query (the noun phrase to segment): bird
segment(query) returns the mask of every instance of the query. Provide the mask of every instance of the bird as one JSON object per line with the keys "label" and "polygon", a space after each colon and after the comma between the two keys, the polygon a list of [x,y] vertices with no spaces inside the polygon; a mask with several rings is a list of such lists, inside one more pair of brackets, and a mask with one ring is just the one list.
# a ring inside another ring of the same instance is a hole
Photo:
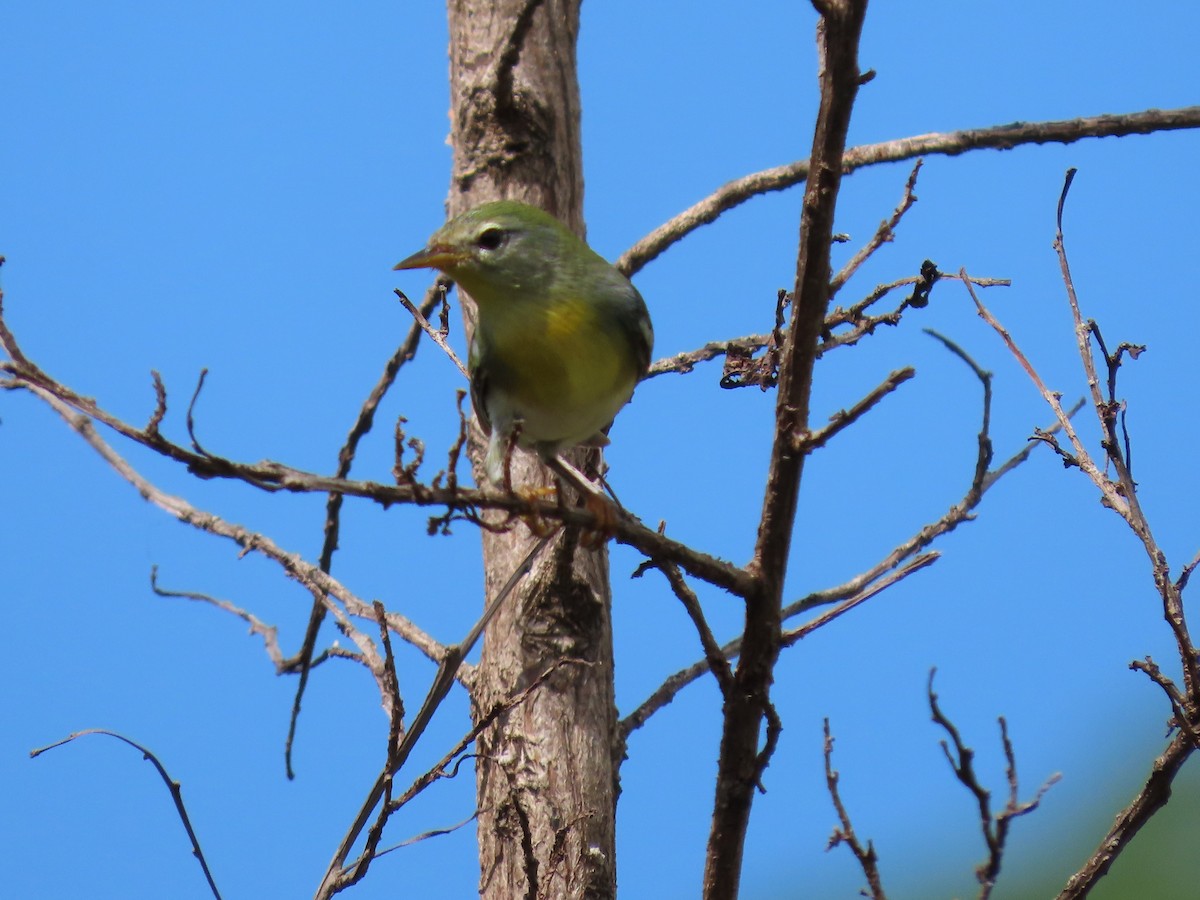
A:
{"label": "bird", "polygon": [[608,428],[649,369],[654,337],[648,306],[630,280],[548,212],[513,199],[482,203],[449,220],[431,236],[426,246],[394,266],[394,270],[433,268],[445,273],[476,302],[477,318],[467,357],[472,405],[488,440],[484,469],[492,485],[503,485],[506,458],[515,433],[517,446],[535,452],[543,462],[560,470],[559,454],[576,446],[606,446]]}

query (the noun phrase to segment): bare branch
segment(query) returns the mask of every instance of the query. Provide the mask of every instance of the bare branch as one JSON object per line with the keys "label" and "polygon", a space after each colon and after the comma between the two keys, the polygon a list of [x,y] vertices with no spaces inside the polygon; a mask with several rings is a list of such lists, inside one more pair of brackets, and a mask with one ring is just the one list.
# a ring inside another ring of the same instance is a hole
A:
{"label": "bare branch", "polygon": [[741,352],[748,355],[764,348],[770,339],[770,334],[757,334],[727,340],[710,342],[695,350],[684,352],[655,361],[651,366],[646,378],[650,378],[667,373],[684,374],[690,373],[699,364],[733,352]]}
{"label": "bare branch", "polygon": [[[469,374],[466,367],[446,340],[446,335],[440,330],[433,327],[422,310],[415,306],[409,298],[398,288],[394,292],[404,307],[413,317],[420,328],[449,358],[464,377],[469,379]],[[440,285],[444,291],[445,285]]]}
{"label": "bare branch", "polygon": [[838,790],[839,774],[832,766],[832,756],[834,740],[830,730],[829,719],[823,719],[824,740],[824,756],[826,784],[840,822],[840,827],[835,827],[827,846],[827,851],[843,843],[847,845],[859,863],[868,882],[870,892],[869,896],[875,900],[886,900],[877,864],[877,855],[872,843],[869,839],[865,848],[859,842],[847,811],[842,801]]}
{"label": "bare branch", "polygon": [[830,295],[835,295],[848,280],[874,253],[881,245],[894,239],[894,231],[905,214],[917,200],[914,193],[916,181],[923,162],[918,158],[906,182],[902,198],[889,219],[882,221],[872,237],[865,246],[861,248],[831,280]]}
{"label": "bare branch", "polygon": [[[1141,134],[1200,127],[1200,105],[1170,110],[1154,110],[1118,115],[1104,115],[1066,120],[1013,124],[988,128],[920,135],[847,149],[841,159],[842,171],[848,173],[867,166],[933,155],[956,155],[980,149],[1010,149],[1025,144],[1070,143],[1087,138]],[[632,275],[692,231],[715,220],[723,213],[760,194],[790,188],[807,180],[811,160],[802,160],[735,179],[656,229],[636,243],[617,260],[616,266],[627,275]]]}
{"label": "bare branch", "polygon": [[[928,280],[959,280],[959,275],[935,272],[931,274],[907,277],[878,286],[863,299],[847,308],[837,307],[828,313],[818,349],[818,356],[822,356],[829,351],[857,344],[863,337],[874,333],[880,325],[896,326],[907,309],[925,305],[909,295],[894,309],[878,315],[866,315],[865,311],[892,292],[902,287],[926,285],[926,296]],[[665,374],[689,374],[699,364],[727,355],[749,356],[772,345],[773,333],[764,333],[705,343],[702,347],[658,360],[651,365],[647,378]],[[1010,286],[1012,281],[1005,279],[971,277],[972,283],[980,287]],[[834,331],[844,326],[851,326],[844,331]]]}
{"label": "bare branch", "polygon": [[271,461],[249,464],[215,456],[205,456],[134,427],[106,411],[92,399],[81,396],[48,376],[34,365],[17,362],[16,345],[3,321],[0,307],[0,339],[14,361],[0,363],[0,370],[14,376],[6,387],[27,389],[49,404],[52,399],[112,428],[124,437],[185,465],[198,476],[239,480],[266,491],[316,492],[361,497],[383,505],[404,504],[448,507],[455,516],[489,527],[478,515],[477,509],[493,509],[519,516],[559,521],[594,532],[605,531],[619,542],[635,548],[648,557],[672,560],[690,574],[742,597],[752,590],[753,578],[745,569],[690,547],[649,528],[627,512],[612,521],[587,508],[567,506],[507,491],[467,490],[452,484],[441,488],[423,484],[391,485],[318,475]]}
{"label": "bare branch", "polygon": [[[1122,343],[1115,356],[1109,354],[1098,325],[1092,320],[1084,321],[1068,263],[1062,225],[1065,202],[1076,170],[1068,169],[1057,207],[1055,248],[1075,326],[1077,345],[1103,435],[1102,447],[1117,476],[1116,485],[1106,479],[1103,484],[1092,471],[1085,470],[1109,500],[1109,491],[1123,499],[1124,503],[1108,503],[1123,517],[1142,543],[1151,563],[1153,579],[1162,601],[1163,614],[1174,636],[1182,665],[1185,695],[1196,705],[1200,706],[1200,658],[1190,635],[1179,590],[1171,579],[1167,559],[1154,537],[1149,523],[1137,497],[1137,488],[1129,464],[1129,438],[1122,422],[1124,453],[1116,428],[1118,404],[1115,397],[1117,373],[1124,348],[1134,358],[1144,350],[1143,346]],[[1102,396],[1091,345],[1091,337],[1096,338],[1107,364],[1108,400]],[[1188,727],[1186,716],[1182,727]]]}
{"label": "bare branch", "polygon": [[669,563],[648,560],[636,569],[633,577],[640,577],[649,568],[655,568],[663,573],[676,596],[682,603],[699,636],[707,665],[717,681],[723,695],[727,695],[734,688],[732,671],[729,664],[731,658],[717,642],[705,617],[698,598],[695,593],[687,584],[677,566]]}
{"label": "bare branch", "polygon": [[81,737],[92,735],[103,735],[115,738],[140,752],[144,758],[153,765],[170,792],[179,817],[186,831],[192,847],[192,852],[201,867],[212,894],[218,900],[222,899],[209,868],[183,802],[181,784],[171,777],[158,757],[146,747],[121,734],[103,729],[86,729],[69,735],[65,738],[47,746],[30,751],[30,757],[35,758],[48,751],[72,742]]}
{"label": "bare branch", "polygon": [[1097,848],[1081,869],[1072,876],[1058,896],[1058,900],[1080,900],[1087,896],[1138,832],[1170,798],[1172,782],[1189,756],[1198,748],[1187,734],[1179,732],[1162,754],[1153,763],[1145,784],[1127,807],[1118,814],[1113,825],[1099,843]]}
{"label": "bare branch", "polygon": [[389,847],[375,851],[374,856],[377,859],[392,852],[432,838],[451,834],[475,821],[478,814],[473,812],[469,817],[452,825],[428,830],[407,839]]}
{"label": "bare branch", "polygon": [[975,474],[967,500],[974,506],[982,495],[984,482],[993,457],[993,448],[990,436],[990,416],[992,397],[992,375],[980,367],[971,356],[955,342],[931,329],[924,329],[925,333],[940,341],[944,346],[971,368],[983,387],[982,422],[978,437],[978,450]]}
{"label": "bare branch", "polygon": [[1187,709],[1187,699],[1172,680],[1159,667],[1149,655],[1142,660],[1134,660],[1129,665],[1130,669],[1142,672],[1163,690],[1172,708],[1173,716],[1170,725],[1186,734],[1195,746],[1200,750],[1200,736],[1192,722]]}
{"label": "bare branch", "polygon": [[755,583],[746,597],[743,642],[735,678],[738,689],[726,697],[712,820],[707,848],[703,883],[705,900],[721,900],[737,897],[747,825],[757,777],[752,781],[746,774],[762,772],[771,747],[770,739],[760,752],[760,734],[765,720],[771,736],[770,684],[780,649],[783,588],[805,456],[792,451],[793,436],[808,432],[813,369],[830,299],[830,249],[850,117],[862,75],[858,65],[858,43],[866,11],[866,0],[830,0],[818,24],[820,101],[812,147],[812,160],[802,209],[791,320],[781,353],[772,449],[754,553],[747,569]]}
{"label": "bare branch", "polygon": [[1004,809],[993,817],[991,811],[990,792],[980,784],[973,766],[974,751],[965,745],[957,729],[941,710],[933,686],[936,668],[931,670],[928,683],[927,694],[933,721],[946,731],[953,745],[953,752],[946,740],[941,742],[942,749],[957,778],[974,796],[979,810],[980,826],[988,851],[988,859],[976,869],[976,876],[981,886],[978,900],[988,900],[999,874],[1011,820],[1037,809],[1043,795],[1061,777],[1055,773],[1039,790],[1032,801],[1019,803],[1015,758],[1004,717],[999,718],[1003,746],[1007,763],[1006,773],[1009,790],[1009,795]]}
{"label": "bare branch", "polygon": [[917,372],[911,366],[894,371],[881,383],[848,410],[840,410],[831,416],[829,424],[815,431],[794,437],[793,447],[796,452],[807,454],[823,446],[833,437],[858,420],[903,383],[914,377]]}
{"label": "bare branch", "polygon": [[195,433],[194,410],[204,385],[208,372],[207,368],[201,368],[196,385],[186,413],[186,428],[194,450],[203,456],[208,457],[213,456],[201,446]]}
{"label": "bare branch", "polygon": [[[276,626],[266,624],[252,614],[228,601],[217,598],[207,594],[197,592],[169,590],[161,587],[157,581],[158,565],[151,567],[151,589],[158,596],[169,598],[180,598],[206,603],[240,618],[250,626],[250,633],[259,635],[264,643],[264,649],[274,665],[277,674],[282,674],[289,670],[278,643],[278,630]],[[358,654],[340,647],[329,647],[313,660],[312,666],[315,667],[331,657],[349,659],[365,665],[363,658]]]}
{"label": "bare branch", "polygon": [[[460,668],[486,627],[548,544],[553,534],[548,534],[537,541],[485,609],[482,615],[462,641],[445,649],[432,683],[420,708],[398,745],[389,750],[387,761],[334,854],[316,894],[317,898],[326,898],[355,883],[364,876],[372,860],[386,820],[394,810],[390,796],[393,777],[406,761],[455,681]],[[369,834],[362,856],[349,866],[343,866],[351,848],[382,798],[384,802]]]}
{"label": "bare branch", "polygon": [[1198,552],[1189,563],[1185,566],[1177,580],[1175,586],[1180,595],[1187,585],[1191,575],[1200,564],[1200,552]]}
{"label": "bare branch", "polygon": [[[339,452],[335,478],[348,478],[360,441],[373,427],[375,412],[404,364],[414,359],[422,330],[415,321],[406,336],[386,364],[380,377],[361,406],[354,422]],[[299,679],[293,701],[285,747],[285,766],[288,779],[293,779],[292,753],[301,705],[311,667],[316,664],[313,656],[320,627],[325,618],[325,604],[318,598],[313,604],[302,645],[296,656],[284,662],[289,671],[299,670]],[[340,531],[340,515],[344,494],[332,491],[327,498],[322,548],[319,559],[319,568],[326,573],[331,572],[333,555],[337,548]],[[445,289],[440,278],[427,290],[419,311],[426,317],[441,301],[444,307]]]}
{"label": "bare branch", "polygon": [[808,635],[914,573],[934,563],[940,558],[941,553],[931,552],[919,556],[865,588],[862,591],[803,625],[783,632],[781,642],[784,647],[791,646]]}

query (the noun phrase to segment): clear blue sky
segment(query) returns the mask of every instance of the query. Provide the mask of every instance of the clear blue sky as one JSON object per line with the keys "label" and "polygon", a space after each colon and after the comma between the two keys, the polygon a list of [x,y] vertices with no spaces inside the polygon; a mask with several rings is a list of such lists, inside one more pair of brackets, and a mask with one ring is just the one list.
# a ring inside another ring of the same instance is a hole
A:
{"label": "clear blue sky", "polygon": [[[136,423],[153,410],[150,370],[161,371],[173,402],[164,429],[185,441],[183,412],[200,368],[211,370],[197,413],[200,438],[216,453],[328,472],[357,408],[409,322],[391,290],[422,291],[423,275],[390,271],[441,222],[448,175],[445,11],[437,4],[132,3],[9,4],[0,53],[5,102],[0,248],[7,318],[29,355],[53,375]],[[219,611],[150,594],[151,565],[165,586],[223,596],[277,625],[287,652],[300,643],[310,598],[269,564],[179,524],[147,504],[36,399],[0,395],[0,551],[10,635],[0,661],[0,831],[12,897],[208,897],[165,789],[133,750],[93,737],[30,762],[27,752],[85,727],[111,727],[153,748],[177,780],[225,897],[309,897],[381,760],[385,723],[368,676],[336,662],[315,673],[299,727],[296,782],[284,779],[283,750],[294,680],[275,678],[258,640]],[[1147,772],[1169,712],[1157,688],[1125,666],[1150,653],[1172,674],[1177,667],[1141,549],[1081,477],[1042,452],[989,493],[976,520],[939,544],[943,560],[787,652],[774,690],[785,731],[755,807],[743,883],[746,898],[852,897],[863,879],[846,851],[823,852],[834,818],[821,775],[821,717],[832,717],[844,796],[862,836],[875,839],[886,884],[897,897],[970,896],[983,850],[970,797],[951,779],[924,702],[928,669],[993,788],[1004,787],[995,716],[1007,715],[1026,796],[1054,771],[1064,773],[1039,812],[1015,825],[1006,869],[1072,872]],[[1084,390],[1051,238],[1063,171],[1080,168],[1067,211],[1067,241],[1082,302],[1110,339],[1150,345],[1123,377],[1142,499],[1176,571],[1197,551],[1195,220],[1200,134],[1176,133],[929,159],[901,232],[842,293],[847,301],[933,261],[1014,282],[985,296],[1054,388],[1073,398]],[[815,102],[813,14],[805,3],[585,3],[580,49],[589,239],[608,258],[728,179],[808,155]],[[993,124],[1195,104],[1200,13],[1183,3],[1143,16],[1116,2],[878,4],[868,16],[861,62],[879,73],[859,94],[851,143]],[[926,325],[953,337],[996,375],[993,437],[999,457],[1016,451],[1049,413],[961,290],[943,283],[923,313],[819,364],[815,416],[850,405],[894,368],[912,363],[919,377],[811,461],[803,487],[788,597],[844,581],[959,500],[972,470],[981,391],[964,366],[919,332]],[[760,507],[774,395],[718,389],[719,366],[646,383],[613,429],[612,481],[630,510],[709,551],[744,562]],[[718,694],[707,681],[691,688],[631,739],[618,821],[621,896],[632,900],[697,896],[719,731]],[[801,194],[795,190],[755,200],[691,237],[636,277],[653,313],[660,356],[767,327],[778,288],[791,286]],[[467,630],[481,602],[477,536],[464,525],[450,538],[426,538],[423,514],[347,504],[334,574],[450,642]],[[680,606],[656,578],[627,579],[638,558],[613,550],[618,702],[626,713],[699,649]],[[321,540],[323,497],[269,497],[237,484],[198,481],[154,456],[118,445],[158,485],[315,559]],[[428,346],[388,399],[354,473],[387,480],[391,422],[402,413],[429,448],[431,476],[453,436],[456,371]],[[351,896],[470,897],[478,876],[470,827],[383,858]],[[860,245],[899,200],[908,165],[860,171],[845,182],[837,226]],[[472,784],[464,774],[395,818],[388,841],[456,823],[472,812]],[[465,702],[457,691],[423,743],[413,774],[468,729]],[[737,601],[704,589],[700,596],[721,638],[734,635]],[[415,706],[433,670],[406,653],[400,682]]]}

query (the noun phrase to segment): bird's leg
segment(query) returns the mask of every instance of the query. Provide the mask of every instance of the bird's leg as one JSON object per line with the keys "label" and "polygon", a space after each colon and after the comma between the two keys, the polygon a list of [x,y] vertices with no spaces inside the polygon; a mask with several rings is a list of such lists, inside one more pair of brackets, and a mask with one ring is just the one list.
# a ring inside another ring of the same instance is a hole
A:
{"label": "bird's leg", "polygon": [[[603,489],[588,479],[573,465],[557,453],[542,454],[543,462],[559,477],[573,486],[580,494],[585,508],[595,516],[597,525],[592,533],[594,540],[586,542],[597,548],[615,532],[615,526],[623,511],[621,506],[606,496]],[[601,483],[608,487],[602,478]]]}
{"label": "bird's leg", "polygon": [[504,490],[508,493],[513,493],[512,476],[512,458],[515,451],[522,424],[518,419],[503,437],[505,443],[503,459],[503,477],[502,482]]}
{"label": "bird's leg", "polygon": [[[522,498],[531,504],[551,496],[555,491],[554,487],[537,488],[523,487],[519,489],[514,488],[512,477],[512,461],[518,445],[523,423],[518,417],[510,427],[498,435],[493,433],[494,437],[503,442],[502,471],[501,485],[504,491]],[[552,534],[557,525],[546,521],[535,511],[519,516],[525,523],[533,535],[539,538],[545,538]]]}
{"label": "bird's leg", "polygon": [[542,461],[557,475],[577,489],[584,498],[590,496],[595,497],[607,504],[608,500],[605,496],[603,490],[590,480],[572,464],[557,453],[542,454]]}

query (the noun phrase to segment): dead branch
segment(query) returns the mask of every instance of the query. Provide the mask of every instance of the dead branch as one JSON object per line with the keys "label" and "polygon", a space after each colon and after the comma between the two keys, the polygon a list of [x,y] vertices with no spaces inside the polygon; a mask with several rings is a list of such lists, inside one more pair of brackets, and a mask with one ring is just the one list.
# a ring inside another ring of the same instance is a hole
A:
{"label": "dead branch", "polygon": [[650,560],[640,565],[634,573],[634,577],[640,577],[648,568],[655,568],[663,573],[676,596],[682,603],[698,634],[704,653],[704,659],[717,682],[724,696],[734,689],[733,675],[730,665],[731,658],[718,643],[705,617],[697,595],[687,584],[677,566],[667,563]]}
{"label": "dead branch", "polygon": [[932,685],[937,668],[930,671],[927,692],[932,718],[950,737],[953,748],[944,740],[939,743],[956,777],[972,794],[978,806],[981,830],[988,852],[988,857],[976,870],[976,877],[980,884],[979,900],[987,900],[990,896],[999,874],[1011,820],[1036,810],[1046,791],[1062,777],[1057,774],[1051,776],[1037,792],[1032,800],[1021,803],[1019,799],[1015,757],[1004,717],[998,719],[1007,764],[1006,774],[1009,791],[1005,807],[993,816],[991,809],[990,793],[979,781],[973,766],[974,751],[965,745],[957,729],[941,710]]}
{"label": "dead branch", "polygon": [[1086,897],[1140,830],[1169,800],[1173,781],[1188,758],[1198,748],[1187,734],[1178,732],[1161,755],[1154,760],[1146,782],[1126,808],[1119,812],[1113,824],[1098,844],[1097,848],[1081,868],[1071,877],[1058,895],[1057,900],[1079,900]]}
{"label": "dead branch", "polygon": [[[414,359],[422,330],[418,322],[414,322],[406,336],[386,364],[380,377],[361,406],[345,441],[339,451],[335,477],[342,479],[348,478],[360,441],[371,431],[378,406],[394,382],[402,366]],[[293,701],[285,747],[285,766],[288,779],[294,778],[292,754],[302,699],[306,689],[309,671],[316,662],[313,656],[318,633],[325,616],[325,604],[314,600],[302,645],[296,656],[285,661],[286,671],[299,671],[299,680]],[[333,492],[327,496],[323,541],[318,565],[322,572],[331,573],[333,555],[337,549],[340,532],[340,516],[344,494]],[[440,278],[426,293],[419,310],[424,319],[440,301],[444,304],[445,290]],[[160,380],[156,377],[156,387],[160,387]]]}
{"label": "dead branch", "polygon": [[743,568],[692,548],[649,528],[625,511],[611,521],[584,507],[568,506],[507,491],[462,489],[456,483],[439,486],[420,484],[392,485],[319,475],[271,461],[249,464],[213,455],[203,455],[127,423],[102,408],[95,400],[82,396],[50,377],[25,358],[3,319],[2,298],[0,294],[0,341],[12,361],[0,361],[0,371],[12,376],[3,386],[12,389],[26,389],[46,402],[55,401],[105,425],[130,440],[181,463],[197,476],[238,480],[268,492],[325,493],[369,499],[385,507],[397,504],[446,507],[455,516],[489,527],[478,515],[478,509],[493,509],[519,517],[557,521],[592,532],[607,531],[615,540],[639,550],[647,557],[671,560],[694,576],[742,597],[751,590],[752,578]]}
{"label": "dead branch", "polygon": [[929,552],[915,557],[911,561],[873,583],[858,593],[801,626],[784,631],[781,638],[782,647],[789,647],[813,632],[846,613],[916,572],[936,562],[942,555],[937,552]]}
{"label": "dead branch", "polygon": [[[996,127],[921,135],[847,149],[841,159],[842,171],[848,173],[867,166],[933,155],[956,155],[980,149],[1009,149],[1026,144],[1071,143],[1087,138],[1148,134],[1160,131],[1200,127],[1200,105],[1169,110],[1149,110],[1134,113],[1077,118],[1068,120],[1010,124]],[[716,220],[723,213],[760,194],[787,189],[805,181],[809,176],[810,160],[802,160],[741,177],[730,182],[642,238],[618,259],[615,265],[628,275],[635,273],[689,233]]]}
{"label": "dead branch", "polygon": [[831,416],[829,424],[819,429],[794,437],[793,448],[798,453],[807,454],[823,446],[836,435],[851,425],[872,409],[886,396],[897,389],[900,385],[914,377],[917,373],[911,366],[894,371],[879,385],[849,409],[840,410]]}
{"label": "dead branch", "polygon": [[394,293],[408,312],[412,315],[416,323],[421,329],[447,356],[465,378],[470,377],[467,369],[446,339],[446,335],[439,329],[435,329],[428,320],[424,312],[420,309],[399,289],[395,289]]}
{"label": "dead branch", "polygon": [[155,753],[144,746],[121,734],[104,729],[86,729],[69,735],[65,738],[52,744],[30,751],[30,757],[35,758],[48,751],[72,742],[81,737],[98,734],[112,737],[132,747],[141,753],[143,757],[153,765],[170,792],[178,815],[186,831],[192,847],[192,852],[201,867],[209,887],[216,900],[221,900],[221,896],[207,863],[183,801],[181,784],[171,777]]}
{"label": "dead branch", "polygon": [[[392,779],[406,761],[455,681],[467,655],[471,652],[488,623],[494,617],[553,537],[551,532],[537,541],[488,605],[474,626],[460,642],[445,649],[434,678],[421,707],[399,742],[389,750],[385,764],[337,849],[315,896],[323,900],[360,880],[369,868],[386,821],[395,810],[391,799]],[[344,865],[346,857],[378,805],[379,812],[368,836],[362,856],[349,866]],[[393,721],[393,729],[400,727]]]}
{"label": "dead branch", "polygon": [[817,6],[821,16],[818,28],[820,103],[801,220],[793,309],[780,365],[774,437],[759,528],[753,556],[747,568],[754,579],[754,588],[747,596],[741,652],[735,676],[737,689],[726,698],[712,821],[705,862],[704,896],[710,900],[736,897],[753,792],[769,757],[772,742],[758,746],[763,722],[772,723],[769,690],[780,647],[783,585],[805,456],[792,451],[793,436],[808,432],[812,375],[830,296],[830,254],[835,210],[850,115],[862,76],[858,66],[858,42],[866,10],[865,0],[829,0]]}
{"label": "dead branch", "polygon": [[826,784],[841,825],[835,828],[828,842],[827,851],[841,844],[845,844],[857,859],[867,879],[872,900],[886,900],[877,864],[877,854],[870,839],[864,848],[858,839],[848,813],[842,801],[838,790],[839,774],[832,766],[832,756],[834,740],[830,730],[829,719],[823,719],[824,742],[824,757]]}
{"label": "dead branch", "polygon": [[[282,674],[289,670],[278,643],[278,630],[276,626],[265,623],[249,612],[228,601],[199,592],[168,590],[158,584],[158,566],[154,564],[151,568],[151,589],[158,597],[187,599],[208,604],[240,618],[250,626],[250,633],[259,635],[263,641],[265,651],[275,667],[276,674]],[[333,656],[365,664],[360,654],[335,646],[327,648],[311,662],[314,668]]]}
{"label": "dead branch", "polygon": [[[783,622],[817,607],[839,604],[830,618],[820,617],[807,625],[784,633],[780,639],[790,645],[818,627],[843,614],[913,571],[933,562],[938,554],[932,554],[918,566],[904,564],[939,537],[952,531],[969,519],[986,492],[1002,477],[1027,460],[1036,444],[1030,443],[996,468],[980,476],[980,461],[989,458],[991,442],[987,431],[981,430],[978,442],[979,449],[972,479],[962,499],[937,520],[924,526],[872,567],[840,585],[807,595],[785,606],[782,612]],[[705,660],[700,660],[668,677],[637,707],[619,722],[619,732],[622,741],[647,722],[653,714],[669,704],[682,689],[701,677],[709,669]],[[733,659],[741,652],[741,638],[726,643],[721,649],[726,658]],[[978,376],[983,370],[959,348],[957,352]],[[1056,423],[1043,432],[1051,437],[1062,428]],[[985,427],[990,420],[990,412],[985,409],[983,416]],[[1071,417],[1081,407],[1082,401],[1066,414]],[[984,402],[988,404],[990,395],[985,389]],[[888,576],[903,566],[899,574]]]}
{"label": "dead branch", "polygon": [[[818,357],[830,351],[857,344],[862,338],[873,334],[880,325],[893,326],[899,324],[906,309],[923,306],[909,295],[895,308],[885,313],[869,315],[865,311],[901,287],[927,285],[928,280],[959,280],[960,275],[935,272],[930,275],[911,276],[878,286],[864,298],[847,308],[836,307],[828,313],[818,349]],[[658,360],[651,365],[647,378],[668,374],[689,374],[700,364],[722,356],[735,355],[748,358],[772,345],[773,333],[762,333],[706,343],[702,347]],[[972,283],[979,287],[1011,286],[1009,279],[973,278]]]}
{"label": "dead branch", "polygon": [[[1163,615],[1174,636],[1183,674],[1183,686],[1180,690],[1150,659],[1132,662],[1131,667],[1142,671],[1164,690],[1172,707],[1173,723],[1180,729],[1164,753],[1154,762],[1150,777],[1084,865],[1068,882],[1059,898],[1085,897],[1145,823],[1169,800],[1172,780],[1188,756],[1197,748],[1197,726],[1200,722],[1200,661],[1185,619],[1181,591],[1194,565],[1190,563],[1176,580],[1172,580],[1166,555],[1157,543],[1137,497],[1137,487],[1129,467],[1130,441],[1122,419],[1121,436],[1117,433],[1118,410],[1124,406],[1116,400],[1117,371],[1126,352],[1134,359],[1145,347],[1122,343],[1115,354],[1110,354],[1096,322],[1083,318],[1066,253],[1062,224],[1065,201],[1076,170],[1069,169],[1057,206],[1057,229],[1054,243],[1073,320],[1076,343],[1094,410],[1100,423],[1106,471],[1110,465],[1117,475],[1113,480],[1101,471],[1061,410],[1059,393],[1050,391],[1013,339],[967,286],[981,316],[994,328],[1058,418],[1072,446],[1069,452],[1043,433],[1035,432],[1035,437],[1050,444],[1068,465],[1078,466],[1099,490],[1103,504],[1121,516],[1142,544],[1150,560],[1152,578],[1161,601]],[[1103,391],[1093,349],[1094,339],[1105,361],[1107,397]]]}
{"label": "dead branch", "polygon": [[918,159],[906,182],[902,198],[889,219],[882,221],[868,243],[857,252],[833,278],[830,285],[830,296],[834,296],[840,289],[875,252],[882,245],[893,240],[895,231],[904,215],[917,200],[914,190],[923,161]]}

